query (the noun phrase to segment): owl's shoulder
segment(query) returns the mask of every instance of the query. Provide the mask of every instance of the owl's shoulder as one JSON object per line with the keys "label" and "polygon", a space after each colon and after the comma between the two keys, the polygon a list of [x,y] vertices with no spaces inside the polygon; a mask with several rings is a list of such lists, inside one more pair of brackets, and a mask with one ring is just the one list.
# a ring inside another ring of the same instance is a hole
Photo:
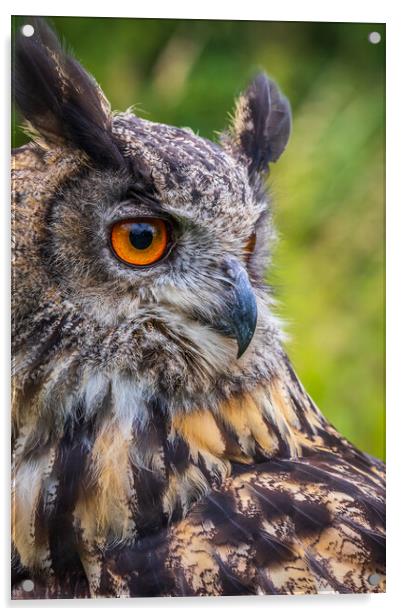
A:
{"label": "owl's shoulder", "polygon": [[322,455],[295,461],[276,460],[245,468],[237,467],[219,491],[213,491],[201,502],[196,505],[188,517],[173,528],[170,539],[170,562],[189,586],[188,594],[287,594],[333,592],[347,593],[360,592],[381,592],[385,589],[384,546],[385,540],[384,517],[383,471],[380,464],[360,468],[340,458]]}

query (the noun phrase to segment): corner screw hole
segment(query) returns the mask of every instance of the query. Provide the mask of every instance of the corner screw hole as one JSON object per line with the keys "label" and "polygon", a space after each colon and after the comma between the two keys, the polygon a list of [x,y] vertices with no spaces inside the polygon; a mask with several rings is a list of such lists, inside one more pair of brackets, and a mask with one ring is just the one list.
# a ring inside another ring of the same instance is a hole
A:
{"label": "corner screw hole", "polygon": [[371,44],[377,44],[381,42],[381,36],[379,32],[373,31],[375,32],[371,32],[368,36],[368,39]]}
{"label": "corner screw hole", "polygon": [[368,581],[370,585],[375,586],[378,584],[379,584],[381,577],[378,573],[374,573],[369,576]]}
{"label": "corner screw hole", "polygon": [[22,589],[26,592],[31,592],[34,588],[34,583],[32,580],[28,579],[27,579],[22,582]]}
{"label": "corner screw hole", "polygon": [[33,26],[29,24],[24,24],[26,25],[22,26],[21,31],[24,37],[32,37],[35,31]]}

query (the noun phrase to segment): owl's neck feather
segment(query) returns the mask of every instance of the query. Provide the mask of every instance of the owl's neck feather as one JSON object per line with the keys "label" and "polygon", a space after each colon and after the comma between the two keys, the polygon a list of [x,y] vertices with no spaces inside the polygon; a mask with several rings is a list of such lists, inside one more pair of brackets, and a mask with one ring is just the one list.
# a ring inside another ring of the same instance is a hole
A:
{"label": "owl's neck feather", "polygon": [[[55,440],[49,433],[40,435],[40,426],[44,425],[40,409],[32,407],[25,417],[20,418],[15,450],[14,541],[22,563],[28,566],[52,567],[60,555],[60,541],[54,539],[61,534],[73,541],[83,561],[91,559],[97,550],[101,550],[111,543],[134,541],[185,515],[193,503],[224,482],[232,471],[233,465],[251,465],[274,457],[295,458],[343,442],[336,432],[324,419],[303,389],[285,356],[276,374],[266,381],[257,384],[252,391],[223,400],[215,409],[201,408],[169,418],[154,401],[148,408],[148,421],[134,427],[132,417],[110,413],[108,397],[97,401],[97,412],[86,418],[77,414],[73,423],[66,422],[62,436]],[[26,408],[23,400],[18,400],[17,408]]]}

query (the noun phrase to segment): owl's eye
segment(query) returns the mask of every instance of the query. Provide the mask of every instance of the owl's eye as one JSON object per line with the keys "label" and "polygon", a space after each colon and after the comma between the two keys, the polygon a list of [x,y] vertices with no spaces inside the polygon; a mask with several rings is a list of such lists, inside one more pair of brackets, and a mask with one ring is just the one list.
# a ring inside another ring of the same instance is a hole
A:
{"label": "owl's eye", "polygon": [[111,245],[116,256],[122,261],[128,264],[136,266],[145,266],[153,264],[162,258],[167,252],[169,245],[169,227],[165,220],[158,218],[138,218],[120,221],[114,224],[111,231]]}
{"label": "owl's eye", "polygon": [[249,258],[254,251],[256,243],[256,234],[257,233],[253,232],[246,243],[244,249],[246,256],[246,258]]}

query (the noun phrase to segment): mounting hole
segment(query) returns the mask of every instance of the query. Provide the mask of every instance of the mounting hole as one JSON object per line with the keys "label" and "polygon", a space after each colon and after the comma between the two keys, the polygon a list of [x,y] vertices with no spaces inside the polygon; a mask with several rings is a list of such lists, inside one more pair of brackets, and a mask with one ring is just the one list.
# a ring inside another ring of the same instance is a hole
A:
{"label": "mounting hole", "polygon": [[32,37],[35,31],[33,26],[30,24],[25,24],[21,29],[23,36],[28,37]]}
{"label": "mounting hole", "polygon": [[368,39],[371,44],[377,44],[381,42],[381,35],[379,32],[373,31],[368,35]]}
{"label": "mounting hole", "polygon": [[380,583],[381,577],[378,573],[374,573],[369,576],[368,581],[370,585],[374,586]]}
{"label": "mounting hole", "polygon": [[22,582],[22,589],[27,592],[32,592],[32,591],[34,588],[34,583],[32,580],[28,579],[27,579]]}

